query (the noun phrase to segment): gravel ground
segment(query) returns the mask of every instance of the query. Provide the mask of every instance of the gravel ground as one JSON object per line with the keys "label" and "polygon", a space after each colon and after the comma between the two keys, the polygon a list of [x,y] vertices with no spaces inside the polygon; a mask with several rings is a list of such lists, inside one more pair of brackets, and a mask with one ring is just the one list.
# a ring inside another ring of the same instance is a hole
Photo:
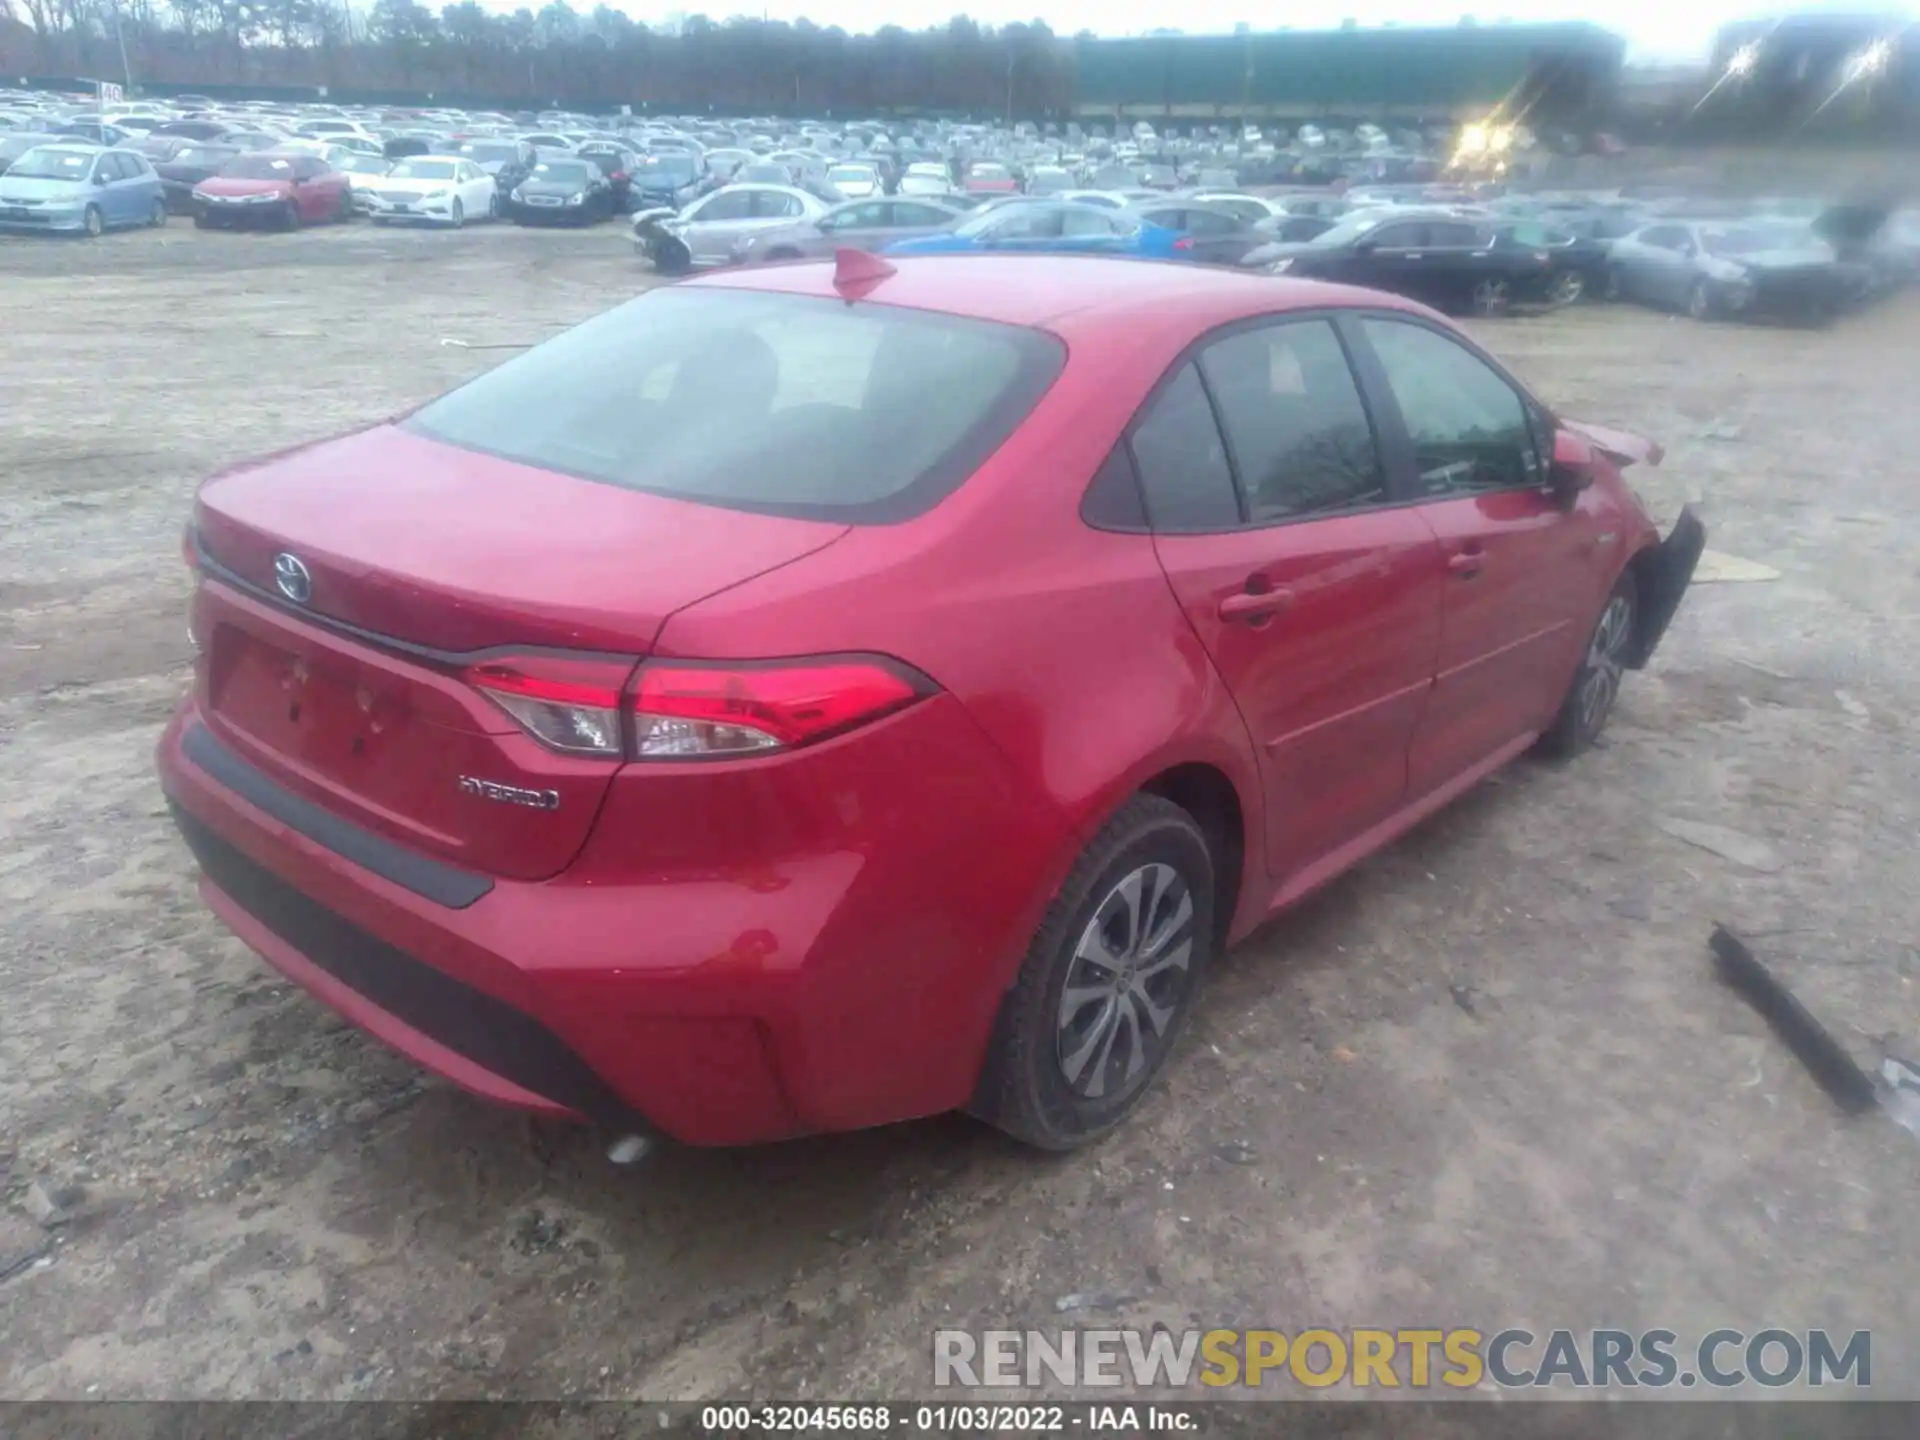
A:
{"label": "gravel ground", "polygon": [[1913,359],[1920,295],[1816,333],[1722,327],[1599,307],[1482,327],[1484,339],[1570,413],[1663,437],[1667,466],[1635,477],[1659,513],[1696,502],[1720,551],[1773,568],[1777,579],[1698,585],[1651,671],[1631,681],[1607,745],[1566,769],[1523,762],[1242,946],[1221,965],[1182,1055],[1136,1122],[1089,1152],[1041,1159],[960,1118],[735,1153],[677,1152],[616,1172],[586,1135],[493,1109],[418,1073],[276,978],[204,912],[163,810],[149,751],[187,676],[178,536],[195,480],[222,464],[357,425],[416,402],[509,353],[472,347],[533,341],[647,284],[621,233],[412,235],[355,228],[256,238],[170,229],[86,245],[0,241],[0,910],[0,1398],[388,1398],[906,1394],[927,1391],[932,1327],[1054,1326],[1063,1294],[1104,1296],[1084,1324],[1325,1325],[1873,1329],[1875,1393],[1915,1395],[1920,1264],[1894,1252],[1920,1173],[1920,1145],[1879,1116],[1844,1121],[1752,1013],[1713,979],[1704,942],[1715,919],[1740,926],[1863,1061],[1920,1050],[1920,888],[1914,885],[1917,570]]}

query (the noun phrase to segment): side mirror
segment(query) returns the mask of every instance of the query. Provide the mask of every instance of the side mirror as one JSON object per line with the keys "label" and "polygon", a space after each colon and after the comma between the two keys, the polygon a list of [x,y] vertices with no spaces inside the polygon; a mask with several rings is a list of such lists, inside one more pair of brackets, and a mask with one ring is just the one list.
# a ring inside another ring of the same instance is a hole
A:
{"label": "side mirror", "polygon": [[1586,438],[1574,432],[1562,429],[1556,431],[1547,484],[1552,494],[1563,503],[1570,505],[1578,494],[1593,483],[1597,459],[1594,447]]}

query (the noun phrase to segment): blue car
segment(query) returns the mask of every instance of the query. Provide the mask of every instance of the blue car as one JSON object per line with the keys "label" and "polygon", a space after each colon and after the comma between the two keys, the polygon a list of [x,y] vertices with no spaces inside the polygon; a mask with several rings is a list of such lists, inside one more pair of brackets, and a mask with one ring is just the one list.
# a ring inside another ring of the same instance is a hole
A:
{"label": "blue car", "polygon": [[992,253],[1057,253],[1107,255],[1170,260],[1192,260],[1192,238],[1143,222],[1139,217],[1094,205],[1033,199],[1006,201],[969,215],[949,230],[897,242],[886,249],[891,254]]}
{"label": "blue car", "polygon": [[21,232],[67,232],[96,236],[110,228],[165,224],[167,212],[162,181],[144,156],[129,150],[108,149],[80,143],[46,144],[26,151],[0,177],[0,229]]}

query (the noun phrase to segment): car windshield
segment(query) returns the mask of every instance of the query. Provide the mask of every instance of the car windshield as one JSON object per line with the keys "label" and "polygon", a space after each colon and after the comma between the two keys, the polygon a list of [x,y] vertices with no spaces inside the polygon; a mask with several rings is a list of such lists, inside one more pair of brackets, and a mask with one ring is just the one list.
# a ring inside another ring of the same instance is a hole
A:
{"label": "car windshield", "polygon": [[588,182],[588,171],[585,165],[579,162],[556,162],[544,160],[534,166],[532,174],[535,179],[549,183],[571,185],[582,185]]}
{"label": "car windshield", "polygon": [[965,237],[977,236],[1003,223],[1009,214],[1026,207],[1013,204],[998,204],[984,207],[974,212],[953,228],[953,234]]}
{"label": "car windshield", "polygon": [[229,148],[198,145],[188,145],[180,148],[172,155],[170,163],[180,165],[217,167],[233,158],[236,153]]}
{"label": "car windshield", "polygon": [[856,165],[849,166],[832,166],[828,172],[828,179],[833,182],[848,181],[873,181],[876,177],[876,173],[871,167]]}
{"label": "car windshield", "polygon": [[453,152],[470,158],[481,163],[508,162],[519,154],[519,148],[515,143],[505,142],[467,141],[453,147]]}
{"label": "car windshield", "polygon": [[366,174],[388,174],[389,162],[378,157],[350,152],[346,152],[329,160],[334,169],[349,173]]}
{"label": "car windshield", "polygon": [[79,181],[86,179],[93,161],[93,152],[48,147],[30,150],[10,166],[6,174],[6,179],[53,179]]}
{"label": "car windshield", "polygon": [[0,136],[0,159],[10,160],[46,143],[47,137],[39,134],[23,134],[10,136]]}
{"label": "car windshield", "polygon": [[1058,341],[1036,330],[877,304],[851,305],[817,297],[668,287],[631,301],[497,367],[404,420],[405,427],[440,441],[614,485],[737,508],[848,521],[896,519],[926,508],[960,483],[1020,423],[1057,374],[1065,357]]}
{"label": "car windshield", "polygon": [[968,171],[971,178],[983,180],[1004,180],[1010,178],[1010,173],[1005,167],[994,164],[976,164]]}
{"label": "car windshield", "polygon": [[222,167],[219,173],[224,178],[266,180],[291,180],[293,173],[292,162],[284,157],[265,155],[244,155],[235,158]]}
{"label": "car windshield", "polygon": [[1331,247],[1349,244],[1376,228],[1386,217],[1376,213],[1349,216],[1316,237],[1311,243]]}
{"label": "car windshield", "polygon": [[456,163],[448,160],[419,158],[400,161],[388,172],[389,178],[396,179],[431,180],[452,180],[456,173]]}

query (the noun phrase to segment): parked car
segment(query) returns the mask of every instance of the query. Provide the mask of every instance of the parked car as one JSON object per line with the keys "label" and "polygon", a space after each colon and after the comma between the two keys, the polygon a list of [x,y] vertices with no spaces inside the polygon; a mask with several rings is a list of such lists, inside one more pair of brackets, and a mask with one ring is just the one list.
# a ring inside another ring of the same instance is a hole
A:
{"label": "parked car", "polygon": [[981,161],[968,165],[961,187],[968,193],[980,195],[1011,194],[1019,193],[1020,187],[1018,180],[1007,166],[1001,164]]}
{"label": "parked car", "polygon": [[946,166],[937,162],[918,162],[909,165],[902,176],[898,189],[898,195],[928,198],[942,198],[950,195],[954,188],[949,170]]}
{"label": "parked car", "polygon": [[1015,199],[971,213],[949,230],[901,241],[887,247],[887,253],[916,254],[983,252],[1088,254],[1157,259],[1192,259],[1193,239],[1146,223],[1133,214],[1066,202],[1030,199]]}
{"label": "parked car", "polygon": [[443,153],[455,154],[472,161],[494,178],[499,191],[503,196],[508,194],[524,180],[538,162],[538,155],[531,146],[517,140],[477,137],[463,137],[446,142]]}
{"label": "parked car", "polygon": [[27,150],[14,160],[0,180],[0,229],[43,232],[70,232],[96,237],[109,229],[166,224],[167,211],[160,180],[144,156],[132,151],[99,147],[77,141],[52,143]]}
{"label": "parked car", "polygon": [[827,183],[842,199],[857,200],[879,197],[883,192],[882,180],[878,169],[870,163],[838,164],[830,166],[826,174]]}
{"label": "parked car", "polygon": [[1204,189],[1195,192],[1188,198],[1217,210],[1221,210],[1250,225],[1261,225],[1285,213],[1275,204],[1256,196],[1233,191],[1209,191]]}
{"label": "parked car", "polygon": [[1780,223],[1668,222],[1654,223],[1612,243],[1608,261],[1606,291],[1609,298],[1639,301],[1684,310],[1696,319],[1774,317],[1818,324],[1832,319],[1858,291],[1861,278],[1840,265],[1831,248],[1798,226]]}
{"label": "parked car", "polygon": [[1491,315],[1505,314],[1517,296],[1541,285],[1551,266],[1547,257],[1497,246],[1491,224],[1448,212],[1395,207],[1357,212],[1305,244],[1274,247],[1273,273],[1338,281],[1406,295],[1447,311]]}
{"label": "parked car", "polygon": [[516,224],[566,224],[589,225],[611,217],[614,212],[613,186],[601,169],[589,159],[541,151],[531,172],[508,194],[506,210]]}
{"label": "parked car", "polygon": [[27,152],[44,145],[61,143],[59,137],[37,130],[17,130],[0,134],[0,175],[4,175],[15,160]]}
{"label": "parked car", "polygon": [[663,207],[678,210],[696,199],[706,188],[700,160],[692,154],[672,151],[663,152],[657,149],[643,157],[631,183],[635,206],[640,209]]}
{"label": "parked car", "polygon": [[1249,223],[1224,208],[1181,199],[1140,206],[1136,212],[1148,223],[1190,239],[1189,257],[1204,263],[1237,265],[1250,253],[1269,243],[1267,237]]}
{"label": "parked car", "polygon": [[1412,303],[1191,266],[1115,267],[1047,256],[980,264],[862,257],[657,288],[526,352],[400,419],[238,467],[201,487],[189,531],[195,678],[157,745],[160,782],[212,910],[270,963],[354,1024],[478,1095],[630,1135],[726,1146],[966,1109],[1037,1147],[1066,1150],[1118,1126],[1172,1055],[1218,953],[1537,744],[1573,754],[1602,734],[1626,670],[1645,664],[1683,599],[1705,532],[1687,511],[1664,542],[1619,472],[1651,443],[1559,416],[1469,338]]}
{"label": "parked car", "polygon": [[794,186],[741,184],[724,187],[693,203],[676,216],[663,210],[643,211],[636,216],[633,232],[636,246],[663,274],[732,263],[737,246],[748,237],[821,217],[829,209],[823,201]]}
{"label": "parked car", "polygon": [[193,191],[196,227],[205,229],[268,225],[291,230],[312,222],[351,219],[354,198],[348,176],[331,168],[319,155],[265,152],[238,156],[226,163],[216,174],[199,183]]}
{"label": "parked car", "polygon": [[171,214],[192,215],[196,209],[193,192],[200,183],[216,174],[239,154],[230,147],[220,144],[177,137],[182,145],[167,159],[154,162],[154,167],[160,179],[165,202]]}
{"label": "parked car", "polygon": [[774,262],[827,257],[842,247],[872,252],[898,240],[941,231],[957,223],[964,212],[931,200],[895,197],[843,203],[812,218],[746,233],[736,242],[731,257],[734,263]]}
{"label": "parked car", "polygon": [[430,155],[398,160],[380,177],[354,189],[354,197],[376,224],[420,222],[460,228],[470,219],[499,217],[502,202],[494,178],[465,157]]}
{"label": "parked car", "polygon": [[179,136],[199,141],[218,142],[238,128],[224,121],[201,119],[180,119],[166,121],[154,127],[148,134],[159,136]]}
{"label": "parked car", "polygon": [[96,118],[86,117],[57,123],[49,127],[58,137],[77,139],[102,147],[115,147],[134,137],[133,132]]}

